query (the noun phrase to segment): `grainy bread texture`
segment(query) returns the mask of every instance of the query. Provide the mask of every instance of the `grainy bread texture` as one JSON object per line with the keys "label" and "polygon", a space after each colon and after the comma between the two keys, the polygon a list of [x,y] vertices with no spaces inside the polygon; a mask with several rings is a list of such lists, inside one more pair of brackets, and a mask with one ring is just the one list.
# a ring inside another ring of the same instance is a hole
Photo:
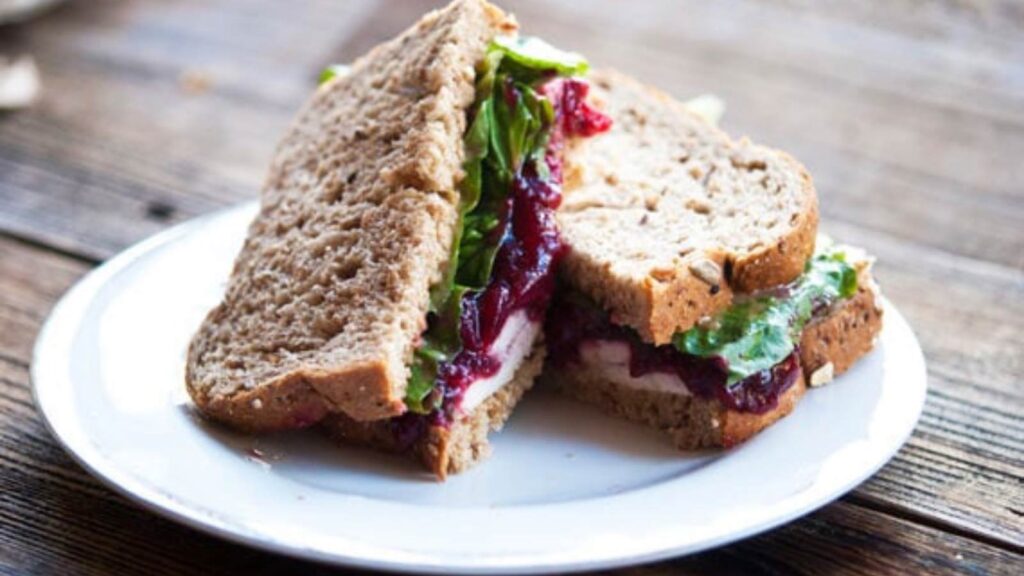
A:
{"label": "grainy bread texture", "polygon": [[564,197],[558,216],[563,238],[572,249],[562,268],[566,281],[604,306],[616,323],[633,327],[645,341],[666,344],[673,334],[730,305],[733,292],[747,292],[788,282],[798,276],[813,251],[818,220],[817,198],[810,176],[800,164],[785,153],[752,144],[746,139],[734,141],[668,96],[617,73],[596,71],[590,76],[592,100],[614,119],[611,132],[576,142],[569,154]]}
{"label": "grainy bread texture", "polygon": [[597,407],[609,414],[647,425],[667,433],[678,448],[684,450],[715,447],[731,447],[744,441],[791,412],[806,390],[805,380],[802,370],[796,380],[779,398],[777,407],[762,414],[744,413],[727,409],[718,400],[670,392],[630,388],[606,378],[603,369],[596,367],[571,365],[544,377],[560,390],[577,399]]}
{"label": "grainy bread texture", "polygon": [[397,38],[379,46],[354,63],[350,73],[322,85],[299,114],[275,154],[262,195],[261,208],[237,259],[222,303],[210,312],[192,341],[188,356],[187,386],[195,402],[205,414],[244,429],[272,429],[309,425],[330,413],[341,412],[362,421],[401,414],[411,354],[425,325],[430,285],[439,280],[448,260],[456,217],[467,109],[474,99],[475,67],[493,36],[515,31],[515,22],[482,0],[457,0],[447,7],[430,13]]}
{"label": "grainy bread texture", "polygon": [[539,341],[530,356],[521,364],[510,382],[501,388],[469,414],[462,416],[448,428],[430,427],[424,436],[409,447],[401,446],[388,421],[359,422],[343,415],[333,415],[323,421],[323,427],[332,437],[345,444],[367,446],[386,451],[407,453],[417,458],[442,481],[447,475],[464,471],[490,454],[491,449],[487,439],[489,432],[501,429],[524,393],[531,388],[542,368],[546,350]]}
{"label": "grainy bread texture", "polygon": [[821,386],[851,367],[858,359],[873,348],[882,327],[883,308],[879,299],[878,288],[870,273],[870,263],[860,261],[858,275],[858,291],[853,297],[836,303],[825,316],[814,320],[806,327],[801,340],[800,351],[801,363],[811,386]]}
{"label": "grainy bread texture", "polygon": [[856,295],[835,305],[828,313],[808,326],[801,338],[800,351],[801,374],[796,383],[781,396],[776,408],[764,414],[742,413],[728,409],[716,400],[662,391],[636,390],[608,380],[601,368],[572,365],[546,372],[545,379],[564,392],[614,415],[645,424],[666,432],[680,449],[692,449],[706,447],[730,447],[743,442],[792,411],[808,385],[820,385],[845,371],[859,358],[870,351],[881,328],[881,309],[878,305],[876,288],[865,266],[860,273],[860,287]]}

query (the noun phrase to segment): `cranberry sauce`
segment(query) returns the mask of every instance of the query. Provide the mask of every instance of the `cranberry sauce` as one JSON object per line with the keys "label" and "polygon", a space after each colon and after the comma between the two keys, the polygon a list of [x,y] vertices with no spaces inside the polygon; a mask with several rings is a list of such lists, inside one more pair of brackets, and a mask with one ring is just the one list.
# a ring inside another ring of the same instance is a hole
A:
{"label": "cranberry sauce", "polygon": [[[565,139],[574,136],[590,136],[609,129],[611,120],[588,105],[585,100],[589,87],[585,82],[573,79],[553,79],[537,90],[552,101],[555,114],[543,160],[548,170],[540,170],[535,159],[527,159],[519,170],[512,184],[504,229],[489,283],[482,290],[469,292],[463,296],[460,333],[462,348],[453,358],[440,365],[437,386],[443,397],[442,409],[430,415],[432,424],[446,425],[470,385],[477,380],[494,375],[500,369],[500,360],[492,355],[492,346],[513,312],[524,310],[532,321],[542,321],[555,286],[555,268],[565,249],[560,239],[555,220],[555,211],[561,202],[562,150]],[[522,97],[515,91],[506,90],[505,98]]]}
{"label": "cranberry sauce", "polygon": [[562,297],[554,303],[546,323],[546,338],[550,360],[561,366],[580,363],[579,347],[583,342],[601,340],[625,343],[630,349],[630,375],[635,378],[654,373],[676,374],[692,394],[705,398],[715,398],[728,408],[741,412],[764,413],[776,407],[779,396],[795,382],[800,370],[796,352],[771,368],[752,375],[727,387],[727,367],[720,358],[703,358],[682,353],[671,345],[655,346],[642,342],[632,330],[612,324],[605,313],[589,304]]}

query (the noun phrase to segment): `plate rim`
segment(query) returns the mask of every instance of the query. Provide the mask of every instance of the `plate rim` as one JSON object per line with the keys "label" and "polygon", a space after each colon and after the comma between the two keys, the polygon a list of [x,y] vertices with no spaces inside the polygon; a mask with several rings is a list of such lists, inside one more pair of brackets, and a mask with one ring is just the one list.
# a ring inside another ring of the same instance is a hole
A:
{"label": "plate rim", "polygon": [[502,557],[464,555],[450,561],[432,561],[421,557],[422,563],[412,564],[407,560],[328,551],[310,547],[298,547],[225,520],[210,512],[181,501],[119,468],[116,462],[100,453],[84,434],[74,434],[74,427],[57,419],[59,410],[42,382],[61,375],[52,364],[46,364],[44,359],[61,357],[93,299],[109,280],[147,254],[220,219],[255,210],[257,202],[251,201],[222,209],[175,225],[135,244],[90,271],[62,296],[50,312],[36,339],[29,371],[33,401],[47,430],[70,457],[104,485],[146,510],[204,533],[244,545],[292,557],[329,564],[379,570],[434,574],[447,573],[527,573],[576,572],[638,565],[686,555],[728,544],[776,528],[833,502],[873,475],[895,456],[915,429],[923,410],[927,393],[927,369],[920,343],[911,326],[888,299],[881,297],[888,319],[884,326],[892,326],[893,320],[903,324],[914,339],[913,357],[904,361],[920,365],[922,384],[911,416],[906,419],[906,428],[894,436],[897,440],[878,457],[849,477],[842,487],[829,491],[828,496],[811,500],[764,521],[712,538],[649,550],[644,552],[602,557],[592,561],[573,558],[559,561],[557,556],[545,556],[539,562],[501,564]]}

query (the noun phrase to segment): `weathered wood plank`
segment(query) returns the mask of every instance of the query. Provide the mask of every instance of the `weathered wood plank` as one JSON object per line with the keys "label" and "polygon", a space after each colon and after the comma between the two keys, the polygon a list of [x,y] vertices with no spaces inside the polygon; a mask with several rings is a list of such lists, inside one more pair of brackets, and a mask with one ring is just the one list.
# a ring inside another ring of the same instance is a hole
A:
{"label": "weathered wood plank", "polygon": [[897,458],[856,493],[896,509],[947,523],[1010,545],[1024,546],[1024,528],[1020,506],[1024,493],[1024,389],[1020,385],[1024,362],[1019,352],[1024,348],[1024,272],[916,247],[893,237],[827,220],[824,226],[838,238],[863,246],[878,257],[875,272],[885,294],[895,302],[914,328],[926,354],[929,372],[929,398],[916,432]]}
{"label": "weathered wood plank", "polygon": [[804,519],[763,535],[711,553],[623,572],[637,576],[684,573],[765,575],[774,574],[836,574],[870,576],[883,574],[902,575],[910,573],[941,574],[1018,574],[1024,562],[1020,556],[940,531],[889,517],[841,501]]}
{"label": "weathered wood plank", "polygon": [[18,242],[0,236],[0,357],[22,362],[28,362],[35,337],[46,314],[62,293],[89,268],[87,264]]}
{"label": "weathered wood plank", "polygon": [[[166,574],[199,573],[210,574],[343,573],[325,567],[251,550],[201,534],[151,515],[98,484],[56,447],[32,408],[26,367],[0,359],[0,494],[0,572],[44,574],[72,572],[78,574]],[[853,504],[839,503],[788,526],[738,544],[696,556],[614,573],[639,575],[725,573],[762,574],[790,573],[901,574],[909,567],[917,567],[931,574],[951,574],[982,570],[988,574],[1012,574],[1022,558],[1009,551],[891,517]]]}
{"label": "weathered wood plank", "polygon": [[[657,0],[630,4],[629,11],[614,3],[542,3],[531,0],[508,1],[531,31],[587,53],[597,64],[621,67],[680,96],[713,90],[731,102],[726,128],[790,150],[809,166],[820,185],[825,215],[956,253],[1018,267],[1024,265],[1022,166],[1011,151],[1024,149],[1024,59],[1000,56],[1024,53],[1024,35],[987,34],[985,26],[1005,31],[1010,24],[984,14],[979,28],[952,24],[931,12],[918,24],[905,6],[898,24],[881,27],[867,12],[751,1],[728,4]],[[0,157],[9,160],[0,172],[0,227],[102,258],[166,224],[255,194],[271,151],[294,109],[309,91],[316,71],[328,60],[351,58],[412,22],[416,15],[438,1],[388,4],[367,17],[368,3],[351,10],[335,3],[261,3],[254,12],[236,3],[201,3],[211,16],[198,19],[199,2],[166,5],[109,3],[60,11],[22,35],[47,72],[48,96],[38,108],[0,121]],[[192,72],[210,80],[209,88],[196,91],[186,80]],[[992,9],[1015,13],[1000,2]],[[58,95],[78,94],[73,102]]]}
{"label": "weathered wood plank", "polygon": [[103,258],[172,223],[257,194],[271,153],[294,112],[309,93],[319,69],[332,60],[333,46],[358,26],[374,0],[345,3],[312,0],[299,5],[269,1],[241,4],[230,2],[133,3],[103,2],[71,5],[21,31],[17,46],[35,55],[44,74],[44,97],[33,110],[0,116],[0,228],[94,258]]}

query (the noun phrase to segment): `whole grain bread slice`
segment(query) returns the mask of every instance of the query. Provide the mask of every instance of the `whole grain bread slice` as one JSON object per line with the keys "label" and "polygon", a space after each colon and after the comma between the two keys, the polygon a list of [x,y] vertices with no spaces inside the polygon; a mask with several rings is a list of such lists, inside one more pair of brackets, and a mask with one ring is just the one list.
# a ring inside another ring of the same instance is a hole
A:
{"label": "whole grain bread slice", "polygon": [[728,408],[714,398],[704,398],[684,393],[634,389],[609,379],[604,371],[597,367],[570,364],[561,368],[547,367],[544,380],[569,395],[613,415],[644,424],[667,433],[677,447],[684,450],[718,447],[730,447],[744,442],[775,422],[792,412],[808,386],[820,385],[845,371],[858,359],[871,350],[880,331],[882,315],[876,289],[867,266],[861,268],[858,292],[852,297],[837,304],[807,327],[802,336],[799,351],[801,369],[797,381],[781,394],[775,407],[761,414],[739,412]]}
{"label": "whole grain bread slice", "polygon": [[592,100],[614,119],[611,132],[576,142],[568,153],[564,197],[558,216],[563,238],[571,248],[562,268],[566,282],[606,307],[616,323],[633,327],[644,340],[657,344],[667,343],[675,332],[686,330],[703,317],[710,316],[732,303],[733,292],[748,292],[785,283],[799,276],[813,251],[818,221],[817,197],[810,176],[798,162],[785,153],[759,146],[746,139],[735,141],[667,95],[616,72],[596,71],[590,75]]}
{"label": "whole grain bread slice", "polygon": [[322,422],[323,429],[341,444],[371,447],[380,450],[410,455],[417,459],[441,481],[448,475],[464,471],[492,453],[488,438],[490,432],[500,430],[525,392],[532,387],[543,366],[546,350],[542,342],[538,341],[531,353],[518,368],[512,379],[470,413],[462,415],[447,427],[431,425],[411,446],[404,444],[389,419],[370,422],[360,422],[344,415],[332,415]]}
{"label": "whole grain bread slice", "polygon": [[375,48],[352,65],[350,72],[321,86],[303,108],[275,153],[261,197],[261,207],[236,262],[222,302],[208,314],[191,343],[187,361],[187,388],[201,412],[244,429],[274,429],[309,425],[330,413],[342,412],[359,421],[401,414],[409,360],[425,324],[430,286],[439,280],[448,260],[456,218],[467,109],[474,100],[475,67],[494,35],[515,33],[515,21],[482,0],[457,0],[445,8],[430,13],[398,37]]}

